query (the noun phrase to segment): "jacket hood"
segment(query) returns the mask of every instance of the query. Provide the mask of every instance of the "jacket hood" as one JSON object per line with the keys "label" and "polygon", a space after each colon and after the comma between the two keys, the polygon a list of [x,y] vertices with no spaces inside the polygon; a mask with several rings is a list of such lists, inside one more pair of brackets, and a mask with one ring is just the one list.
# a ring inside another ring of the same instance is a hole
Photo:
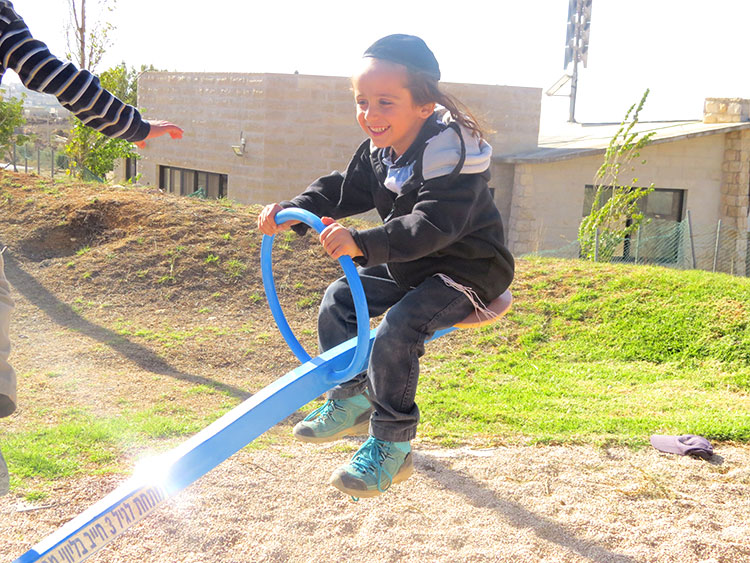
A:
{"label": "jacket hood", "polygon": [[422,177],[427,180],[452,173],[461,161],[462,153],[466,153],[460,173],[465,174],[476,174],[484,172],[489,168],[492,154],[492,147],[484,140],[477,139],[471,131],[454,120],[447,110],[436,111],[430,119],[437,119],[442,128],[441,132],[426,141],[427,145],[423,154]]}
{"label": "jacket hood", "polygon": [[[477,139],[472,132],[455,121],[447,110],[440,107],[426,121],[414,143],[396,162],[395,166],[402,169],[404,178],[411,175],[412,171],[418,171],[424,181],[453,173],[460,174],[479,174],[489,170],[492,153],[492,148],[486,141]],[[377,148],[370,140],[369,151],[373,161],[380,161],[385,150]]]}

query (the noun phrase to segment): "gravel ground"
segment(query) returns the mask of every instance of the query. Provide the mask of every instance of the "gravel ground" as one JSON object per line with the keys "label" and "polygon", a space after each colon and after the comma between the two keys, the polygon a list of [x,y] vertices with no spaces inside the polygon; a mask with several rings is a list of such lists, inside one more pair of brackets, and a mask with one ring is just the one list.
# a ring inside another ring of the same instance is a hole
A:
{"label": "gravel ground", "polygon": [[[721,445],[710,462],[648,450],[606,449],[587,447],[514,447],[485,450],[416,448],[414,476],[375,499],[363,499],[355,503],[325,483],[330,472],[351,455],[340,446],[358,446],[353,438],[329,447],[294,443],[241,452],[171,499],[89,560],[114,563],[138,561],[163,562],[339,561],[552,562],[750,562],[750,448]],[[116,478],[88,478],[64,484],[36,510],[12,494],[0,500],[0,558],[6,561],[18,555],[117,486]]]}

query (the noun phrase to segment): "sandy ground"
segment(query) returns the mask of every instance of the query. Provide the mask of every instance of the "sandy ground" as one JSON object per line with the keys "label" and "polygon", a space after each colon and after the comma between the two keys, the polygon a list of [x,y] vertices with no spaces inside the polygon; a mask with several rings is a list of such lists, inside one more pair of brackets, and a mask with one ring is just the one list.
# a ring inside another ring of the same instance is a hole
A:
{"label": "sandy ground", "polygon": [[[88,560],[104,562],[133,562],[368,561],[647,562],[750,562],[750,448],[721,445],[711,462],[648,451],[583,447],[520,447],[485,450],[417,449],[415,475],[378,498],[353,502],[325,484],[328,474],[348,457],[341,444],[357,445],[353,438],[332,446],[294,444],[242,451],[172,499]],[[88,478],[61,486],[37,511],[13,494],[0,500],[0,558],[9,561],[116,486],[115,478]]]}

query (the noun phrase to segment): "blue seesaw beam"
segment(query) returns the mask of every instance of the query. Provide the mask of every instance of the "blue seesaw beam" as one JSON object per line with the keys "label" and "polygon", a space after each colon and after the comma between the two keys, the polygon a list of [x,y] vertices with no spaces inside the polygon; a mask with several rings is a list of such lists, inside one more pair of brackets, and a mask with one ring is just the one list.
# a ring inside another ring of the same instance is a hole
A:
{"label": "blue seesaw beam", "polygon": [[[14,563],[77,563],[85,560],[156,509],[163,502],[202,476],[266,431],[333,387],[362,371],[367,363],[375,332],[369,330],[369,320],[366,300],[356,268],[348,255],[339,259],[352,289],[357,317],[357,336],[315,358],[311,358],[298,342],[284,316],[277,297],[273,280],[271,251],[274,236],[264,236],[261,251],[261,264],[264,287],[274,317],[285,339],[302,364],[239,405],[178,447],[151,460],[149,464],[108,495],[16,559]],[[311,213],[295,208],[277,213],[277,223],[293,220],[303,221],[320,232],[325,228],[321,220]]]}
{"label": "blue seesaw beam", "polygon": [[[178,447],[148,461],[147,465],[137,467],[132,477],[108,495],[17,558],[14,563],[78,563],[85,560],[151,513],[166,500],[192,483],[278,423],[338,384],[349,379],[364,369],[368,361],[376,330],[370,330],[366,299],[354,264],[348,256],[339,259],[351,287],[357,315],[357,336],[314,358],[310,357],[294,336],[281,310],[273,281],[271,250],[273,237],[264,236],[261,252],[261,264],[265,291],[274,317],[286,341],[302,364],[239,405]],[[469,318],[456,327],[479,326],[502,316],[510,307],[510,293],[506,292],[489,307],[495,311],[490,318]],[[301,220],[321,232],[325,227],[319,218],[303,210],[287,209],[277,213],[276,221]],[[433,339],[453,331],[455,326],[434,333]]]}
{"label": "blue seesaw beam", "polygon": [[[351,339],[291,371],[239,405],[178,447],[155,458],[142,475],[137,471],[132,477],[108,495],[16,559],[16,563],[77,563],[85,560],[153,511],[166,500],[202,476],[266,431],[327,391],[338,383],[330,375],[335,371],[346,367],[355,356],[356,339]],[[370,343],[375,334],[371,330]]]}

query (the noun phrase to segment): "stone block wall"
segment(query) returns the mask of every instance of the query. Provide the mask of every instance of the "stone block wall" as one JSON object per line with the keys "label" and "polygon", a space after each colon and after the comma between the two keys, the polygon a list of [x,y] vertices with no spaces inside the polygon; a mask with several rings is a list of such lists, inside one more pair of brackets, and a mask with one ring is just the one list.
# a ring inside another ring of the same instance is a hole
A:
{"label": "stone block wall", "polygon": [[724,160],[722,164],[722,178],[720,196],[720,217],[724,226],[728,227],[728,232],[744,234],[746,236],[734,236],[734,252],[737,264],[744,265],[748,259],[748,212],[750,208],[750,130],[745,129],[726,133],[725,140]]}
{"label": "stone block wall", "polygon": [[[583,213],[585,186],[594,184],[596,173],[604,159],[602,152],[575,158],[549,162],[516,162],[511,209],[507,218],[509,248],[517,255],[545,250],[561,250],[570,248],[573,257],[578,254],[574,246]],[[639,184],[645,186],[653,183],[656,188],[679,189],[685,190],[685,210],[691,210],[693,226],[696,232],[713,232],[722,214],[718,199],[723,180],[722,166],[729,167],[726,162],[727,141],[724,134],[715,134],[650,145],[641,150],[641,156],[627,171],[628,178],[640,178]],[[695,242],[699,268],[710,269],[714,238],[710,237]]]}
{"label": "stone block wall", "polygon": [[[318,176],[346,166],[350,155],[362,138],[353,116],[353,103],[347,103],[348,115],[344,116],[336,110],[350,100],[347,79],[322,79],[318,76],[218,73],[162,73],[148,72],[139,78],[139,103],[148,117],[169,119],[185,129],[183,139],[176,141],[156,139],[148,143],[139,162],[142,183],[158,185],[158,165],[163,165],[228,174],[228,197],[242,203],[260,203],[280,200],[297,193]],[[242,136],[245,140],[244,154],[237,156],[231,147],[239,144]]]}
{"label": "stone block wall", "polygon": [[704,104],[704,123],[730,123],[750,121],[750,100],[738,98],[706,98]]}
{"label": "stone block wall", "polygon": [[[146,72],[139,79],[139,106],[144,108],[145,117],[171,120],[185,129],[184,138],[178,141],[158,138],[148,142],[138,166],[142,183],[158,186],[158,166],[163,165],[228,174],[228,197],[242,203],[265,203],[289,198],[297,194],[316,178],[335,170],[344,170],[352,154],[365,136],[356,123],[353,97],[349,78],[292,74],[184,73]],[[537,143],[542,90],[535,88],[457,84],[445,84],[443,88],[473,110],[494,131],[488,137],[496,153],[535,147]],[[241,134],[247,140],[243,156],[235,156],[231,147],[239,144]]]}

